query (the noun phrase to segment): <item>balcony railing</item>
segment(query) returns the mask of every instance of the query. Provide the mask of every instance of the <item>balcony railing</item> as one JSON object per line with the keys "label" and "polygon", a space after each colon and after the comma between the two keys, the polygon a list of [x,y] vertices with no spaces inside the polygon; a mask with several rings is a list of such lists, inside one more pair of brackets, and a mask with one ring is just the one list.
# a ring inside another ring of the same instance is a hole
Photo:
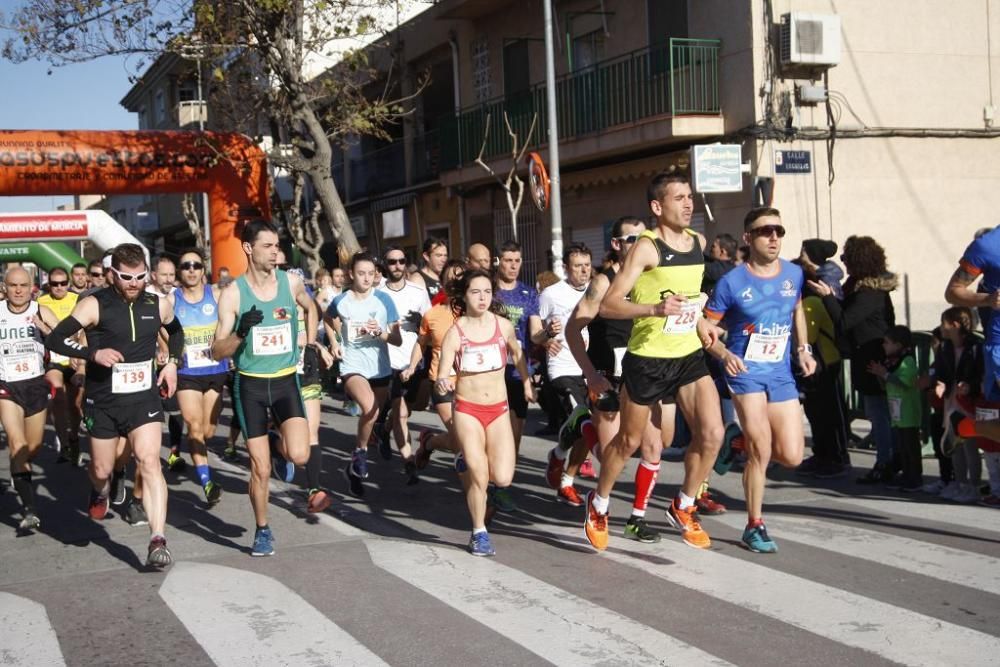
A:
{"label": "balcony railing", "polygon": [[[669,42],[635,51],[559,78],[556,87],[559,139],[565,139],[585,135],[652,117],[719,113],[719,61],[720,42],[715,40],[671,38]],[[538,117],[532,143],[539,145],[546,143],[548,120],[544,81],[521,93],[511,94],[447,117],[443,120],[441,134],[440,169],[450,169],[474,161],[482,145],[487,122],[490,128],[483,157],[493,157],[509,154],[511,146],[503,117],[506,111],[512,127],[523,141],[534,117]]]}

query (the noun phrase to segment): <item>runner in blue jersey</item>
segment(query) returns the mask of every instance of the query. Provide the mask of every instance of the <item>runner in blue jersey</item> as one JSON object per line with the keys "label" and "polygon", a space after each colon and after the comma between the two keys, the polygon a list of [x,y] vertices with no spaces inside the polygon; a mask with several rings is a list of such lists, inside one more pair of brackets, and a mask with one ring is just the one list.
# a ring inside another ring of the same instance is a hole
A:
{"label": "runner in blue jersey", "polygon": [[727,273],[720,279],[705,309],[706,319],[724,327],[728,333],[727,344],[715,343],[709,351],[724,365],[727,381],[744,434],[748,458],[743,479],[749,521],[742,537],[743,543],[753,552],[774,553],[778,545],[769,537],[762,518],[762,508],[767,466],[773,460],[792,469],[801,463],[804,446],[803,421],[798,392],[791,370],[791,348],[794,344],[804,376],[813,374],[816,365],[807,337],[805,314],[801,302],[803,274],[799,267],[779,258],[782,237],[786,234],[777,209],[757,207],[748,213],[744,221],[745,241],[750,248],[750,257],[746,263]]}

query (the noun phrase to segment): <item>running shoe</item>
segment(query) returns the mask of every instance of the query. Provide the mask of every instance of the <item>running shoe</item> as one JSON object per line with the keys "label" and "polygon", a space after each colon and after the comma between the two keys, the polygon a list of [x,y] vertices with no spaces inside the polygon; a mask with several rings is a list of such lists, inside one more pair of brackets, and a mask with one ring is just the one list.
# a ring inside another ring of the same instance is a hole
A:
{"label": "running shoe", "polygon": [[376,441],[380,457],[386,461],[392,460],[391,431],[385,423],[375,423],[369,443],[372,444],[372,440]]}
{"label": "running shoe", "polygon": [[429,447],[429,442],[435,433],[429,429],[425,429],[420,434],[418,440],[419,444],[415,454],[415,463],[418,470],[422,470],[427,467],[431,459],[432,450]]}
{"label": "running shoe", "polygon": [[631,516],[626,523],[624,531],[624,537],[628,539],[638,541],[644,543],[655,543],[659,542],[661,538],[659,533],[654,529],[649,526],[643,517]]}
{"label": "running shoe", "polygon": [[79,444],[78,443],[73,443],[61,448],[57,463],[71,463],[73,467],[78,467],[80,462],[80,455]]}
{"label": "running shoe", "polygon": [[121,506],[127,501],[127,491],[125,481],[125,470],[120,471],[113,471],[111,482],[110,501],[111,505],[116,506]]}
{"label": "running shoe", "polygon": [[475,556],[486,557],[493,557],[496,553],[495,549],[487,532],[484,531],[472,534],[469,542],[468,549],[471,554]]}
{"label": "running shoe", "polygon": [[518,507],[513,498],[511,487],[494,487],[493,494],[493,500],[496,507],[499,512],[508,513],[512,513],[517,511]]}
{"label": "running shoe", "polygon": [[348,490],[351,495],[358,498],[364,497],[365,491],[363,481],[353,473],[351,464],[342,469],[343,470],[343,474],[348,484]]}
{"label": "running shoe", "polygon": [[109,507],[109,500],[108,496],[103,496],[94,490],[91,490],[88,512],[89,516],[95,520],[102,520],[107,514]]}
{"label": "running shoe", "polygon": [[584,504],[584,500],[582,499],[573,485],[567,485],[560,488],[557,493],[557,500],[573,507],[579,507]]}
{"label": "running shoe", "polygon": [[178,452],[172,451],[168,454],[167,465],[168,469],[173,472],[178,472],[183,471],[186,467],[186,461],[180,456]]}
{"label": "running shoe", "polygon": [[419,478],[414,460],[404,461],[404,472],[407,476],[406,486],[412,486],[419,483]]}
{"label": "running shoe", "polygon": [[233,462],[237,460],[237,450],[234,444],[232,447],[227,446],[223,451],[223,459],[228,462]]}
{"label": "running shoe", "polygon": [[[724,433],[724,437],[718,454],[716,460],[713,465],[714,472],[719,475],[724,475],[731,469],[736,459],[736,455],[738,451],[742,451],[743,438],[741,428],[737,425],[732,423],[727,425]],[[675,460],[681,460],[682,457]]]}
{"label": "running shoe", "polygon": [[141,526],[148,525],[148,518],[140,499],[133,498],[127,507],[124,514],[124,518],[126,522],[133,526]]}
{"label": "running shoe", "polygon": [[943,480],[939,479],[922,486],[921,491],[925,493],[936,495],[940,494],[947,484]]}
{"label": "running shoe", "polygon": [[979,491],[974,484],[962,484],[959,490],[949,498],[951,501],[962,504],[975,504],[979,502],[981,498]]}
{"label": "running shoe", "polygon": [[979,504],[986,507],[1000,508],[1000,495],[991,494],[980,498]]}
{"label": "running shoe", "polygon": [[727,508],[721,503],[713,499],[709,491],[705,490],[695,499],[695,505],[699,514],[705,516],[712,516],[724,514]]}
{"label": "running shoe", "polygon": [[546,481],[550,488],[559,490],[564,466],[564,461],[556,457],[555,452],[555,447],[548,452],[548,459],[546,471]]}
{"label": "running shoe", "polygon": [[769,537],[764,523],[760,523],[752,527],[746,529],[743,534],[741,539],[744,545],[751,551],[757,553],[776,553],[778,550],[778,545]]}
{"label": "running shoe", "polygon": [[607,548],[608,540],[608,535],[607,514],[600,514],[594,509],[593,502],[595,492],[592,491],[587,494],[586,501],[585,536],[593,547],[598,551],[602,551]]}
{"label": "running shoe", "polygon": [[41,524],[40,520],[34,512],[28,510],[18,525],[18,530],[26,532],[35,530],[39,528]]}
{"label": "running shoe", "polygon": [[274,555],[274,544],[273,535],[269,527],[262,528],[258,527],[255,532],[251,555],[254,557],[264,557]]}
{"label": "running shoe", "polygon": [[939,497],[946,500],[952,500],[955,495],[961,490],[961,485],[957,482],[953,480],[945,485],[941,490],[939,494]]}
{"label": "running shoe", "polygon": [[801,464],[794,469],[794,474],[800,476],[811,476],[823,463],[815,456],[811,456],[804,460],[803,460]]}
{"label": "running shoe", "polygon": [[221,500],[222,490],[220,485],[213,481],[209,481],[203,488],[204,493],[209,507],[216,505]]}
{"label": "running shoe", "polygon": [[272,453],[272,475],[277,479],[289,483],[293,481],[295,473],[295,468],[294,464],[277,453]]}
{"label": "running shoe", "polygon": [[350,465],[352,474],[361,479],[367,479],[369,474],[367,456],[367,450],[361,449],[357,449],[353,452]]}
{"label": "running shoe", "polygon": [[589,409],[584,405],[577,405],[577,407],[573,410],[559,429],[558,438],[559,448],[567,452],[582,435],[582,426],[585,420],[590,417]]}
{"label": "running shoe", "polygon": [[581,465],[579,469],[579,476],[583,478],[597,479],[597,475],[595,471],[590,457],[587,457]]}
{"label": "running shoe", "polygon": [[344,402],[344,409],[349,416],[356,417],[360,416],[362,411],[359,405],[353,401],[348,400]]}
{"label": "running shoe", "polygon": [[709,536],[702,528],[696,516],[696,505],[684,510],[679,509],[678,502],[675,498],[666,511],[666,517],[673,527],[681,533],[684,542],[690,546],[702,549],[707,549],[712,545]]}
{"label": "running shoe", "polygon": [[151,539],[149,545],[146,565],[154,567],[164,567],[171,564],[172,557],[167,547],[165,538],[158,536]]}
{"label": "running shoe", "polygon": [[[466,473],[468,469],[463,455],[460,451],[454,455],[454,468],[457,474],[461,474]],[[491,496],[491,491],[492,490],[488,489],[488,498],[492,497]]]}
{"label": "running shoe", "polygon": [[839,463],[824,462],[818,465],[812,474],[815,479],[832,479],[844,477],[850,473],[852,469],[850,465]]}
{"label": "running shoe", "polygon": [[324,490],[316,488],[309,491],[307,506],[307,512],[313,514],[322,512],[329,508],[332,503],[332,499]]}

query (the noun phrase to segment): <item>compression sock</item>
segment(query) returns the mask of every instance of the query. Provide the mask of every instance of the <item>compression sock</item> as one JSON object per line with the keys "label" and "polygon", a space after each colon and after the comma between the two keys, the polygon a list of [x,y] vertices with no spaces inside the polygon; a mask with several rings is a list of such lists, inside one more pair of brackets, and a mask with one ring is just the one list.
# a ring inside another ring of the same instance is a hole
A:
{"label": "compression sock", "polygon": [[635,476],[635,493],[633,505],[632,515],[642,517],[645,515],[646,509],[654,487],[657,480],[660,467],[660,462],[650,463],[645,461],[641,461],[637,468]]}
{"label": "compression sock", "polygon": [[35,506],[32,479],[32,472],[17,472],[12,475],[14,487],[23,505],[25,512],[34,513]]}
{"label": "compression sock", "polygon": [[322,457],[322,451],[318,443],[310,445],[309,457],[305,467],[307,479],[307,485],[310,490],[320,488],[320,480]]}
{"label": "compression sock", "polygon": [[210,470],[209,466],[207,465],[198,465],[195,467],[195,471],[200,484],[203,488],[211,481]]}

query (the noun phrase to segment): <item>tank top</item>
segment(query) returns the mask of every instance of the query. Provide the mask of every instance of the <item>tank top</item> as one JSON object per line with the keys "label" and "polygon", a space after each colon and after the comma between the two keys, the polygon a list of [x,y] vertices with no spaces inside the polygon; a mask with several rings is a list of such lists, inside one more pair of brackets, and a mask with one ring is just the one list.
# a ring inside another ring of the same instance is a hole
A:
{"label": "tank top", "polygon": [[638,356],[658,358],[682,358],[702,348],[695,326],[701,311],[700,291],[704,270],[704,257],[702,247],[695,231],[688,229],[684,230],[694,238],[690,251],[683,252],[670,248],[653,230],[646,230],[639,237],[652,240],[660,257],[657,266],[642,273],[637,280],[630,294],[631,301],[637,304],[654,305],[671,295],[685,295],[689,300],[682,314],[665,317],[643,317],[635,319],[627,350]]}
{"label": "tank top", "polygon": [[185,347],[183,365],[177,372],[182,375],[195,376],[210,375],[227,372],[228,360],[216,361],[212,358],[211,351],[218,320],[217,303],[210,285],[204,285],[202,297],[198,302],[192,303],[185,300],[183,288],[174,289],[174,313],[184,330]]}
{"label": "tank top", "polygon": [[421,270],[420,273],[424,280],[426,289],[430,300],[435,305],[434,299],[442,292],[442,286],[440,280],[437,279],[430,276]]}
{"label": "tank top", "polygon": [[242,313],[250,310],[254,306],[264,314],[262,322],[252,327],[248,336],[240,345],[233,358],[237,371],[244,375],[256,377],[279,377],[295,373],[298,361],[297,340],[298,336],[297,305],[292,295],[287,272],[276,269],[277,291],[275,297],[269,301],[263,301],[257,297],[247,280],[247,273],[234,280],[240,294],[240,312],[236,319],[237,324]]}
{"label": "tank top", "polygon": [[[75,293],[69,292],[63,299],[56,299],[47,294],[39,297],[38,304],[43,305],[50,309],[60,322],[70,315],[78,300],[79,295]],[[51,351],[49,360],[51,364],[68,367],[70,363],[69,358]]]}
{"label": "tank top", "polygon": [[[633,326],[633,320],[611,319],[606,319],[597,314],[588,326],[589,336],[589,344],[587,348],[587,354],[596,371],[618,378],[621,374],[620,366],[624,351],[627,347]],[[616,272],[612,267],[601,272],[608,278],[609,284],[613,282]]]}
{"label": "tank top", "polygon": [[14,313],[9,308],[9,302],[5,300],[0,305],[0,382],[17,382],[36,378],[44,375],[44,347],[40,332],[34,323],[34,316],[38,313],[39,305],[35,301],[29,302],[24,313]]}
{"label": "tank top", "polygon": [[159,306],[160,297],[146,292],[140,293],[135,302],[130,303],[113,287],[99,289],[92,296],[97,300],[99,312],[98,324],[86,332],[89,350],[111,348],[121,353],[124,359],[110,368],[88,360],[86,367],[86,393],[88,401],[98,401],[111,399],[132,400],[145,393],[158,394],[154,373],[154,361],[156,356],[158,336],[161,326]]}
{"label": "tank top", "polygon": [[297,326],[298,328],[296,340],[297,358],[296,372],[300,375],[304,373],[304,353],[307,341],[305,314],[301,307],[297,307]]}
{"label": "tank top", "polygon": [[507,361],[507,343],[501,331],[499,324],[499,318],[494,314],[495,324],[495,332],[488,340],[480,342],[470,340],[459,325],[457,319],[454,325],[458,332],[460,339],[459,350],[455,357],[454,368],[457,373],[480,373],[505,369]]}

